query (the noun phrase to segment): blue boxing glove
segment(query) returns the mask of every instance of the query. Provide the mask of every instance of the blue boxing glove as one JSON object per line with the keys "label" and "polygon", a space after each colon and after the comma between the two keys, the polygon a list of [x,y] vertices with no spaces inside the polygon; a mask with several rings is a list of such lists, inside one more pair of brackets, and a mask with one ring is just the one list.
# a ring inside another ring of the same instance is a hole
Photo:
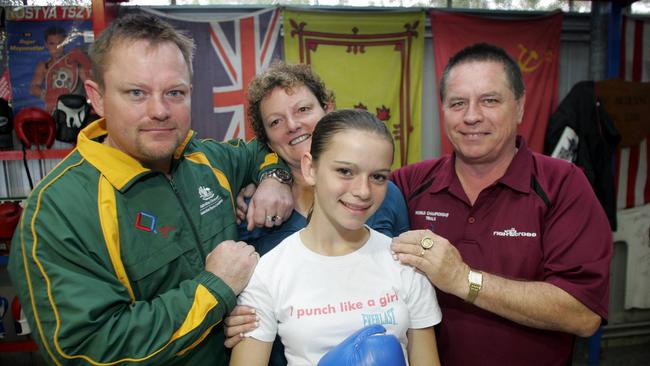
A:
{"label": "blue boxing glove", "polygon": [[406,366],[405,357],[401,346],[398,339],[393,335],[386,335],[386,330],[382,325],[374,324],[363,328],[357,331],[326,353],[319,361],[318,366]]}

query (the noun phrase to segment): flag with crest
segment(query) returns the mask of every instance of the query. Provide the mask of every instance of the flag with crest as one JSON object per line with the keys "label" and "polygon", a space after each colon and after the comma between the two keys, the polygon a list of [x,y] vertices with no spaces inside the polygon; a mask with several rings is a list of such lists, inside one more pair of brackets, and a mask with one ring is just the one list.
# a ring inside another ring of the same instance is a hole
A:
{"label": "flag with crest", "polygon": [[397,12],[377,13],[309,11],[285,10],[283,14],[285,55],[287,62],[309,64],[336,94],[336,108],[362,108],[371,112],[387,124],[394,137],[395,146],[394,168],[420,160],[420,135],[422,100],[422,85],[425,13],[421,12]]}

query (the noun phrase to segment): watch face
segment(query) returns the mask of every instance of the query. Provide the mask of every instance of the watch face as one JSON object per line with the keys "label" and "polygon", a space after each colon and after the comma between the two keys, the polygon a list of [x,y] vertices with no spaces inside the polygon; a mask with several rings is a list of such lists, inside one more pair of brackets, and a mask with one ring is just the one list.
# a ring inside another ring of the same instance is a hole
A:
{"label": "watch face", "polygon": [[479,284],[479,286],[482,282],[482,273],[473,271],[470,271],[469,274],[468,278],[470,283],[475,284]]}
{"label": "watch face", "polygon": [[273,173],[275,173],[277,177],[284,181],[291,181],[292,179],[292,178],[291,174],[283,170],[277,170]]}

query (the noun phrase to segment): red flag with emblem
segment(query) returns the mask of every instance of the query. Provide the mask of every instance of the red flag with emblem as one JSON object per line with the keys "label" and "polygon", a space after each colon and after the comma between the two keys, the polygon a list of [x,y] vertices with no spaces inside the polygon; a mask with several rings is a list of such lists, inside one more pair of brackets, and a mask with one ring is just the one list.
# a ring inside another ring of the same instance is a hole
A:
{"label": "red flag with emblem", "polygon": [[[560,12],[540,17],[513,19],[499,19],[439,11],[431,11],[431,23],[437,80],[439,81],[449,58],[462,49],[475,43],[484,42],[493,44],[504,49],[520,66],[526,88],[526,98],[525,111],[522,123],[517,132],[524,137],[532,151],[542,152],[547,122],[550,115],[556,109],[558,101],[558,85],[560,38],[563,16]],[[441,141],[442,153],[451,153],[452,147],[445,136]],[[441,129],[444,127],[441,112]]]}

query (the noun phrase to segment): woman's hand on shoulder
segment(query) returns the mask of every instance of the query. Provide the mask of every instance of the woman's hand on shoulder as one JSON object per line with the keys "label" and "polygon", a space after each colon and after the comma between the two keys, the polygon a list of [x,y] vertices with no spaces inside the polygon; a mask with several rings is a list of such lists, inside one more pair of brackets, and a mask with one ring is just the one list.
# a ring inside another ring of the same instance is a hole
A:
{"label": "woman's hand on shoulder", "polygon": [[237,305],[229,315],[224,319],[224,330],[226,339],[224,343],[227,348],[232,348],[240,342],[244,338],[244,334],[258,328],[258,318],[254,309],[244,305]]}

